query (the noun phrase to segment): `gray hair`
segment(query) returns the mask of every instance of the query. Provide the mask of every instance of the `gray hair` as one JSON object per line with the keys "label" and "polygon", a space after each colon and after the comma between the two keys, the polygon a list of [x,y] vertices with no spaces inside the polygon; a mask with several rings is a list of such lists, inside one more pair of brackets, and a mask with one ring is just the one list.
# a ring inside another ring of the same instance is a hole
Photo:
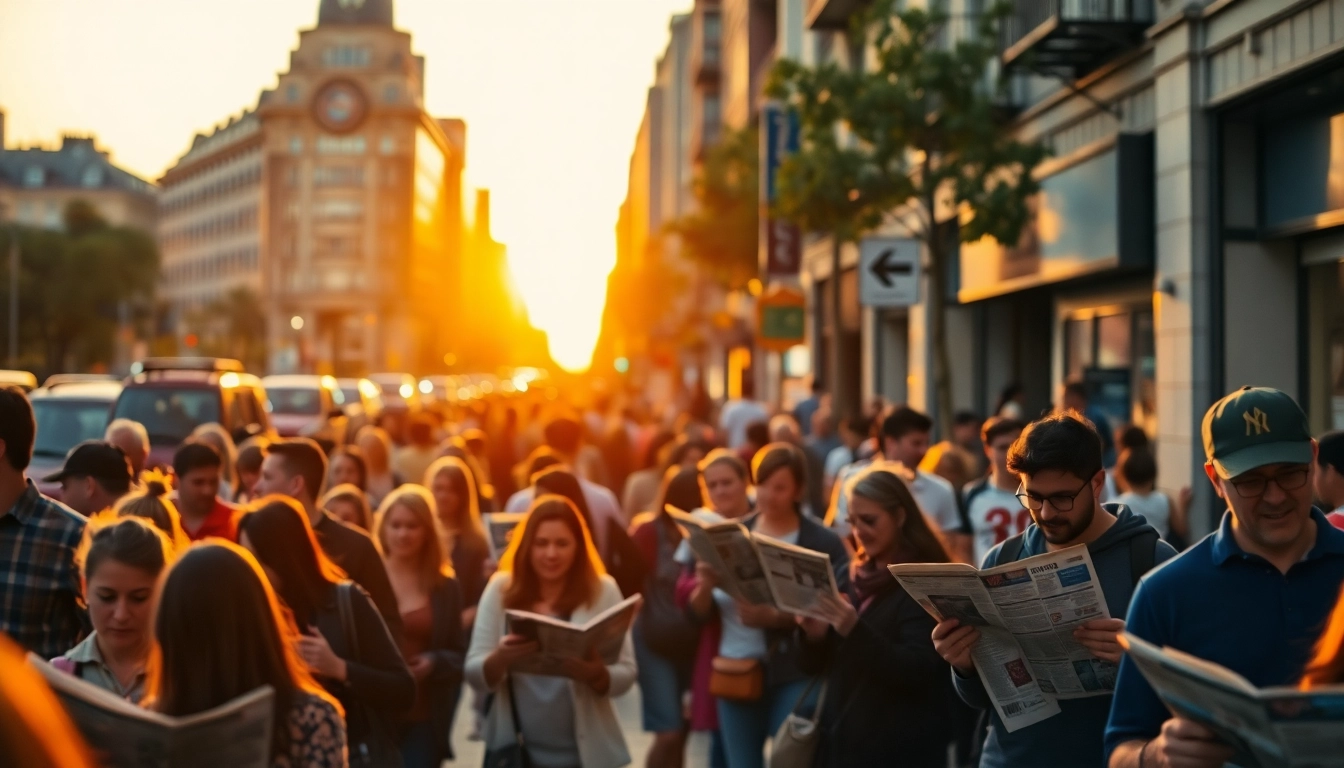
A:
{"label": "gray hair", "polygon": [[140,422],[125,418],[119,418],[112,421],[105,430],[105,440],[111,441],[113,437],[119,433],[128,433],[137,437],[147,453],[150,447],[150,440],[146,429]]}

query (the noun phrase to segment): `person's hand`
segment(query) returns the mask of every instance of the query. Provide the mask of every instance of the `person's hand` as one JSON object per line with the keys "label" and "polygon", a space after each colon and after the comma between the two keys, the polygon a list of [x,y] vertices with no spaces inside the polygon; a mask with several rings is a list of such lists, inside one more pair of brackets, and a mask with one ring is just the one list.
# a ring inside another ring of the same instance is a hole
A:
{"label": "person's hand", "polygon": [[1118,635],[1126,627],[1123,619],[1112,618],[1110,619],[1095,619],[1084,623],[1074,629],[1074,638],[1099,659],[1119,664],[1124,652],[1118,641]]}
{"label": "person's hand", "polygon": [[609,671],[594,648],[586,659],[568,658],[562,660],[561,665],[562,672],[565,676],[588,685],[591,689],[600,694],[606,691],[610,684]]}
{"label": "person's hand", "polygon": [[759,629],[766,629],[774,627],[781,623],[781,612],[766,604],[757,605],[738,599],[737,606],[742,623],[748,627]]}
{"label": "person's hand", "polygon": [[319,675],[340,681],[347,680],[347,663],[335,654],[328,642],[316,626],[309,626],[309,634],[301,635],[297,644],[299,654],[312,671]]}
{"label": "person's hand", "polygon": [[963,626],[954,618],[940,620],[933,630],[932,637],[935,649],[942,658],[963,674],[969,676],[975,668],[971,650],[980,637],[980,631],[972,625]]}
{"label": "person's hand", "polygon": [[519,660],[535,653],[539,650],[539,645],[536,641],[528,639],[521,635],[509,634],[502,637],[499,645],[493,653],[506,668]]}
{"label": "person's hand", "polygon": [[1207,728],[1195,722],[1177,717],[1164,722],[1160,736],[1144,748],[1148,756],[1159,759],[1145,763],[1163,768],[1220,768],[1234,755],[1234,750],[1218,740],[1217,736]]}
{"label": "person's hand", "polygon": [[697,561],[695,568],[696,578],[703,587],[707,589],[712,589],[718,586],[719,582],[718,576],[714,569],[708,564],[702,561]]}
{"label": "person's hand", "polygon": [[433,670],[433,660],[426,654],[419,654],[410,661],[408,666],[414,678],[418,681],[426,679]]}
{"label": "person's hand", "polygon": [[794,619],[809,641],[816,642],[820,642],[826,635],[830,628],[830,624],[823,620],[807,616],[798,615]]}
{"label": "person's hand", "polygon": [[820,598],[815,606],[825,617],[826,622],[842,637],[848,637],[858,620],[858,613],[854,606],[846,598],[828,594]]}

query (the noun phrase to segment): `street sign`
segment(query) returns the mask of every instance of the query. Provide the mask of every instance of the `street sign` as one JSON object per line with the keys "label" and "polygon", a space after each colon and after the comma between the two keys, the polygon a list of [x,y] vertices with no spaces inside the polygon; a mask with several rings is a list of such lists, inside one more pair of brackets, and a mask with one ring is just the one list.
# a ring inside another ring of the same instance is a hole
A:
{"label": "street sign", "polygon": [[919,240],[904,238],[868,238],[860,244],[860,302],[863,306],[876,307],[907,307],[919,302],[920,263],[921,247]]}
{"label": "street sign", "polygon": [[774,284],[758,299],[758,344],[767,351],[783,352],[805,341],[805,313],[806,301],[803,294],[795,290]]}
{"label": "street sign", "polygon": [[761,231],[759,260],[763,276],[798,276],[801,266],[802,240],[797,228],[787,222],[773,218],[769,209],[777,198],[777,179],[779,168],[787,157],[799,150],[799,122],[797,113],[775,102],[768,102],[761,109],[761,179],[760,183]]}

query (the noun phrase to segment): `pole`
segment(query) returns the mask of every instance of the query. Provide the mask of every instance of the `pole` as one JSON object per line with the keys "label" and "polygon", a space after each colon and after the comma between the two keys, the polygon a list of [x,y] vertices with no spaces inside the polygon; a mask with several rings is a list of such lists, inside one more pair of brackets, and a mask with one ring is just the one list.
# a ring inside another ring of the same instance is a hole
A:
{"label": "pole", "polygon": [[843,242],[837,233],[832,233],[831,274],[828,287],[831,299],[831,315],[829,319],[832,330],[828,352],[829,375],[823,380],[827,390],[831,393],[832,401],[836,405],[837,411],[842,413],[852,407],[853,413],[862,413],[862,403],[848,403],[848,393],[847,378],[842,370],[843,366],[843,354],[841,346],[843,311],[841,305],[841,259]]}
{"label": "pole", "polygon": [[18,321],[19,285],[19,248],[17,227],[11,227],[11,231],[9,255],[9,279],[10,283],[8,357],[10,368],[18,368]]}

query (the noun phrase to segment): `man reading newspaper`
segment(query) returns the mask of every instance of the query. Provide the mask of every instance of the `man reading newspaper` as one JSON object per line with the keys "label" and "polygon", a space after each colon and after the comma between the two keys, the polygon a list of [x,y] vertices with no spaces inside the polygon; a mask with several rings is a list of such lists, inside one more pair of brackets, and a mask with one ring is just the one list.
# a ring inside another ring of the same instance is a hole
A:
{"label": "man reading newspaper", "polygon": [[[1154,564],[1170,559],[1175,553],[1145,520],[1122,505],[1101,505],[1098,500],[1105,482],[1101,441],[1094,427],[1079,415],[1067,412],[1053,415],[1029,425],[1009,451],[1008,468],[1021,479],[1018,497],[1030,511],[1033,522],[1026,531],[999,544],[987,554],[982,567],[989,568],[1079,545],[1086,545],[1110,616],[1125,615],[1137,579]],[[1058,700],[1059,713],[1024,727],[1009,729],[995,709],[975,667],[971,652],[982,635],[975,622],[949,617],[939,622],[932,634],[936,650],[953,666],[953,681],[961,698],[969,705],[989,711],[991,726],[981,759],[980,768],[1031,766],[1094,768],[1103,764],[1102,739],[1112,697],[1104,695]],[[1122,620],[1111,618],[1083,622],[1073,633],[1078,643],[1086,647],[1100,663],[1090,666],[1098,687],[1104,688],[1122,654],[1116,636],[1125,627]],[[1022,665],[1006,668],[1009,679],[1017,686],[1031,681],[1029,671]],[[964,610],[950,610],[953,614],[968,618]]]}
{"label": "man reading newspaper", "polygon": [[[1228,504],[1218,529],[1143,581],[1128,612],[1128,632],[1156,646],[1170,647],[1227,668],[1260,688],[1297,682],[1344,582],[1344,532],[1334,528],[1312,504],[1312,475],[1316,450],[1304,412],[1290,396],[1275,389],[1246,387],[1227,396],[1208,409],[1202,424],[1207,476],[1218,496]],[[1209,729],[1185,718],[1172,717],[1129,657],[1122,663],[1106,736],[1107,755],[1111,768],[1133,768],[1222,766],[1235,752]]]}

